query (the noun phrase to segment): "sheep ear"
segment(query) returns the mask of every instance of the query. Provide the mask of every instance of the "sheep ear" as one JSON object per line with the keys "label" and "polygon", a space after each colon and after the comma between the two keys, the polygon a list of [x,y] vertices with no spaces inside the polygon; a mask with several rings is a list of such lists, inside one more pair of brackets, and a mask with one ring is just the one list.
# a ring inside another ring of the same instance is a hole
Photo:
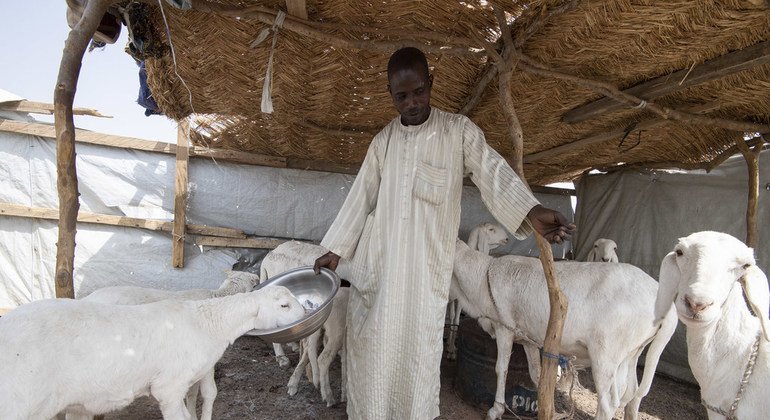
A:
{"label": "sheep ear", "polygon": [[587,257],[587,260],[585,261],[591,262],[595,262],[595,250],[592,248]]}
{"label": "sheep ear", "polygon": [[479,234],[479,241],[477,245],[478,249],[478,251],[487,255],[489,254],[490,249],[489,244],[489,240],[485,234],[483,235]]}
{"label": "sheep ear", "polygon": [[746,270],[746,272],[740,280],[742,286],[748,302],[752,310],[759,319],[764,336],[767,341],[770,341],[770,335],[768,329],[770,326],[769,314],[770,310],[770,292],[768,289],[768,281],[765,275],[759,267],[755,265],[751,265]]}
{"label": "sheep ear", "polygon": [[477,245],[479,242],[479,231],[480,229],[475,228],[471,230],[468,240],[466,244],[471,248],[475,250],[477,249]]}
{"label": "sheep ear", "polygon": [[655,305],[655,324],[659,323],[668,313],[675,301],[678,290],[681,275],[675,260],[676,256],[674,252],[670,252],[663,260],[661,264],[659,276],[659,285]]}

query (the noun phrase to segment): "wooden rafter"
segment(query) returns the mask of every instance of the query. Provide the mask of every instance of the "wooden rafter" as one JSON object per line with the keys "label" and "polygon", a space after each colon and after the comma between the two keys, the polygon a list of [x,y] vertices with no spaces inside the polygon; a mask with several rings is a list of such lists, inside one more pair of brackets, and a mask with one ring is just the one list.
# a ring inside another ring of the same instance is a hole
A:
{"label": "wooden rafter", "polygon": [[[697,85],[722,78],[728,75],[747,70],[757,66],[770,63],[770,41],[765,41],[734,52],[729,53],[690,68],[685,69],[638,84],[622,91],[626,93],[648,101]],[[587,120],[614,111],[630,107],[627,103],[619,102],[609,97],[605,97],[590,103],[575,108],[565,113],[562,117],[562,121],[569,123],[575,123]]]}
{"label": "wooden rafter", "polygon": [[[613,130],[593,135],[569,142],[549,149],[534,153],[529,154],[524,157],[524,163],[533,163],[547,158],[554,157],[566,152],[586,147],[590,145],[620,138],[626,133],[627,128],[619,128]],[[639,122],[634,126],[633,130],[648,130],[660,127],[670,123],[672,121],[662,118],[656,118]],[[723,104],[717,101],[690,107],[681,110],[690,113],[701,114],[710,112],[720,108]]]}

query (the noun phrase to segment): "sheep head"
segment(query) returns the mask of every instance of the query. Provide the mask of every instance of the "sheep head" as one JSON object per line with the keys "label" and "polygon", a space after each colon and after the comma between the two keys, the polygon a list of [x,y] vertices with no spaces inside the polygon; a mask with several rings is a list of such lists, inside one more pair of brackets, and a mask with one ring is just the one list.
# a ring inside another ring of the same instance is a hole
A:
{"label": "sheep head", "polygon": [[504,228],[498,225],[486,222],[478,225],[472,229],[469,235],[468,244],[472,249],[477,250],[488,255],[490,250],[508,243],[508,235]]}
{"label": "sheep head", "polygon": [[302,319],[305,315],[305,309],[291,292],[286,287],[275,285],[269,285],[252,293],[256,293],[260,294],[261,300],[258,315],[256,318],[254,328],[259,329],[271,329],[287,325]]}
{"label": "sheep head", "polygon": [[655,313],[658,320],[664,317],[673,304],[681,321],[688,327],[705,326],[717,321],[721,317],[723,306],[734,287],[738,284],[742,287],[751,308],[757,316],[766,339],[770,340],[768,335],[770,295],[766,276],[756,265],[752,250],[737,239],[727,234],[716,232],[706,231],[695,233],[685,238],[680,238],[673,251],[663,259],[660,270],[659,288],[656,303]]}
{"label": "sheep head", "polygon": [[595,241],[592,248],[587,257],[587,261],[592,262],[618,262],[617,249],[617,244],[611,239],[600,238]]}

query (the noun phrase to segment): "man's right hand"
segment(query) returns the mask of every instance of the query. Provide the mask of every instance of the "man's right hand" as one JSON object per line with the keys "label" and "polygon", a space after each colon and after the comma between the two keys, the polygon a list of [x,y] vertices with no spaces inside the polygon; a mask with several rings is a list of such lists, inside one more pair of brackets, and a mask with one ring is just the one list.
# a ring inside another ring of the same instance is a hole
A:
{"label": "man's right hand", "polygon": [[320,274],[320,268],[325,267],[335,272],[341,257],[331,252],[329,252],[316,259],[313,269],[316,275]]}

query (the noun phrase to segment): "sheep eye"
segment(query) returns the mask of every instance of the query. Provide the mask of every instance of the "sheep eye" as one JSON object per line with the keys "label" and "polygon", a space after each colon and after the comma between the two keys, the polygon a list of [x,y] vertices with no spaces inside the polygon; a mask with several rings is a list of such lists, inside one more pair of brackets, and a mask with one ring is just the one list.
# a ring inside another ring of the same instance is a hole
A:
{"label": "sheep eye", "polygon": [[284,308],[289,308],[290,305],[288,304],[281,304],[281,307]]}
{"label": "sheep eye", "polygon": [[678,248],[675,252],[677,256],[681,256],[683,255],[683,251],[679,249]]}
{"label": "sheep eye", "polygon": [[748,269],[751,265],[752,264],[747,264],[749,263],[745,264],[741,267],[744,269]]}
{"label": "sheep eye", "polygon": [[598,248],[598,245],[594,245],[594,248]]}

